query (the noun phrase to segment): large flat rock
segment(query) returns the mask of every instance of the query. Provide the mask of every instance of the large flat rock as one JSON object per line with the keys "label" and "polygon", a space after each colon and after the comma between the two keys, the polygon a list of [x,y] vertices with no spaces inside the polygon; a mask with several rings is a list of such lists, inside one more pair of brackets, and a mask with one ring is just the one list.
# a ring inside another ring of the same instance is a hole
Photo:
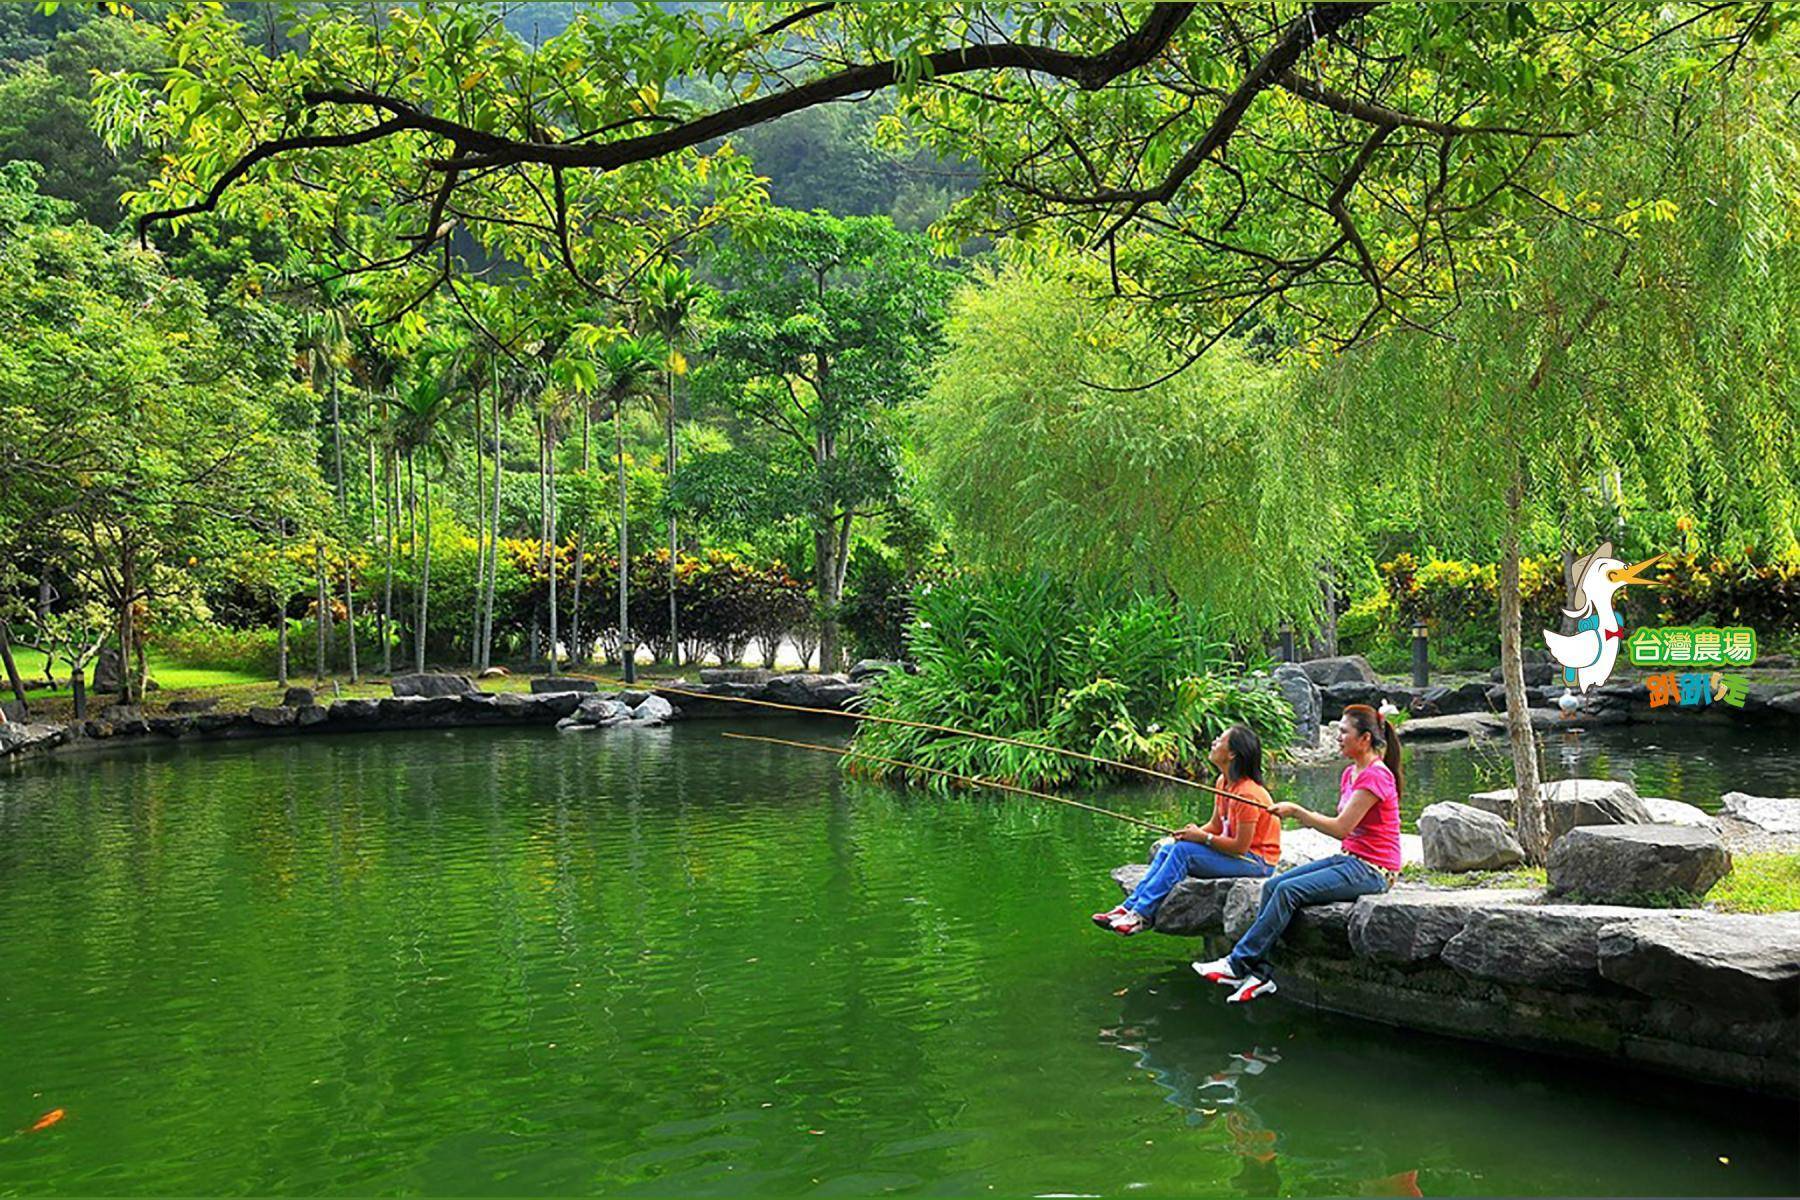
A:
{"label": "large flat rock", "polygon": [[1407,720],[1400,728],[1402,741],[1431,741],[1461,738],[1497,738],[1505,736],[1506,726],[1504,718],[1489,713],[1475,712],[1461,712],[1437,716],[1421,716]]}
{"label": "large flat rock", "polygon": [[1734,791],[1724,794],[1721,801],[1722,810],[1728,815],[1772,833],[1800,833],[1800,798],[1760,797]]}
{"label": "large flat rock", "polygon": [[1609,925],[1600,932],[1597,961],[1602,977],[1654,998],[1674,1000],[1704,1011],[1727,1013],[1751,1019],[1790,1018],[1800,1012],[1800,913],[1756,915],[1685,912],[1639,917]]}
{"label": "large flat rock", "polygon": [[1731,869],[1731,858],[1718,836],[1704,829],[1669,825],[1621,825],[1574,828],[1552,845],[1547,867],[1550,894],[1579,897],[1590,902],[1632,902],[1683,893],[1701,896]]}
{"label": "large flat rock", "polygon": [[1462,930],[1446,941],[1438,957],[1462,975],[1504,983],[1576,991],[1592,989],[1600,983],[1598,964],[1600,931],[1620,921],[1643,916],[1647,910],[1626,907],[1565,904],[1522,904],[1483,909],[1470,914]]}
{"label": "large flat rock", "polygon": [[1348,934],[1351,947],[1358,957],[1394,965],[1416,965],[1436,958],[1450,940],[1460,934],[1474,915],[1488,910],[1519,905],[1535,899],[1535,893],[1521,889],[1467,889],[1433,890],[1404,888],[1357,900],[1350,918]]}
{"label": "large flat rock", "polygon": [[1424,808],[1418,819],[1424,854],[1424,865],[1430,870],[1454,872],[1501,869],[1524,861],[1523,851],[1503,818],[1472,806],[1454,802],[1439,802]]}
{"label": "large flat rock", "polygon": [[425,672],[397,675],[392,678],[390,685],[394,697],[441,697],[456,696],[475,692],[479,690],[467,676],[458,674],[445,674]]}

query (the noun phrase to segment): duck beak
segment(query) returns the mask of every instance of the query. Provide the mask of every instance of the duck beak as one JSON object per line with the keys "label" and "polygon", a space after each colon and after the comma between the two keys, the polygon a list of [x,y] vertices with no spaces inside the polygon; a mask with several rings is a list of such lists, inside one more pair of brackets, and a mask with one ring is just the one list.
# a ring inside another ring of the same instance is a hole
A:
{"label": "duck beak", "polygon": [[1643,577],[1642,573],[1661,561],[1666,555],[1660,554],[1625,568],[1609,572],[1608,577],[1610,581],[1621,586],[1636,584],[1655,586],[1661,585],[1661,581]]}

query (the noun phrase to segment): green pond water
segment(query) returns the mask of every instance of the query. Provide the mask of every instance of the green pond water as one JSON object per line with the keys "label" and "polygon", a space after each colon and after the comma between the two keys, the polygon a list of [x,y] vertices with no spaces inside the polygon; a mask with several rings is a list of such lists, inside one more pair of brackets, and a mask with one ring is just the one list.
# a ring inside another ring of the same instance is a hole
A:
{"label": "green pond water", "polygon": [[[1790,1104],[1315,1015],[1276,999],[1233,1010],[1187,969],[1192,942],[1101,934],[1085,915],[1117,901],[1106,870],[1143,852],[1146,839],[1130,827],[1072,810],[997,798],[937,798],[839,778],[833,758],[721,739],[718,722],[654,731],[481,730],[165,747],[40,763],[0,776],[0,1193],[540,1193],[824,1195],[1284,1195],[1425,1194],[1776,1194],[1800,1190],[1800,1116]],[[1794,748],[1658,735],[1582,744],[1582,773],[1634,773],[1643,791],[1706,802],[1724,788],[1800,783]],[[1466,752],[1416,754],[1411,791],[1451,797],[1486,769]],[[1104,802],[1173,818],[1185,797],[1157,789],[1110,790]],[[1336,772],[1313,770],[1274,781],[1279,794],[1329,797]],[[766,722],[757,731],[824,741],[831,730]],[[67,1116],[42,1132],[15,1134],[58,1107]]]}

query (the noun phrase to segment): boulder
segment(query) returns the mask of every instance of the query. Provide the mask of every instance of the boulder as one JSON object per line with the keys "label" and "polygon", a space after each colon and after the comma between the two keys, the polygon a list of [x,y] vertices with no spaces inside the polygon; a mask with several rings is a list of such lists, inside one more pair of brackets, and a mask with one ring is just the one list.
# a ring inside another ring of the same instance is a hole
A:
{"label": "boulder", "polygon": [[209,712],[215,709],[219,702],[219,697],[207,697],[206,698],[179,700],[171,702],[168,707],[169,712],[179,714],[191,714]]}
{"label": "boulder", "polygon": [[613,694],[612,697],[629,708],[635,708],[651,695],[649,691],[633,689],[626,689]]}
{"label": "boulder", "polygon": [[1800,798],[1758,797],[1735,791],[1724,794],[1721,801],[1722,811],[1727,815],[1771,833],[1800,833]]}
{"label": "boulder", "polygon": [[1769,706],[1777,711],[1793,715],[1800,715],[1800,689],[1773,696],[1769,701]]}
{"label": "boulder", "polygon": [[901,668],[902,664],[896,660],[864,659],[855,663],[848,672],[848,681],[855,683],[859,683]]}
{"label": "boulder", "polygon": [[1489,711],[1486,699],[1488,685],[1481,681],[1466,681],[1455,686],[1435,685],[1413,692],[1409,703],[1399,705],[1408,709],[1413,717],[1432,717]]}
{"label": "boulder", "polygon": [[312,705],[316,702],[312,688],[300,686],[294,686],[286,689],[282,702],[283,707],[300,708]]}
{"label": "boulder", "polygon": [[767,683],[774,675],[773,671],[760,668],[711,668],[698,671],[701,684],[742,684],[759,685]]}
{"label": "boulder", "polygon": [[397,698],[420,697],[432,698],[457,696],[479,691],[466,675],[430,673],[412,673],[395,676],[391,681],[392,695]]}
{"label": "boulder", "polygon": [[[1284,829],[1282,833],[1281,853],[1277,863],[1278,870],[1285,870],[1342,852],[1341,841],[1319,831],[1301,827]],[[1404,865],[1423,863],[1423,844],[1419,835],[1402,833],[1401,838],[1402,860]]]}
{"label": "boulder", "polygon": [[0,700],[0,725],[4,725],[10,722],[15,723],[25,723],[28,719],[28,713],[25,706],[21,702]]}
{"label": "boulder", "polygon": [[665,699],[659,696],[649,695],[632,709],[631,718],[635,723],[652,726],[666,724],[674,715],[674,707]]}
{"label": "boulder", "polygon": [[1629,783],[1596,779],[1566,779],[1545,784],[1543,790],[1549,835],[1553,842],[1574,828],[1592,826],[1647,824],[1651,821],[1650,815]]}
{"label": "boulder", "polygon": [[1401,741],[1436,741],[1463,738],[1493,738],[1503,736],[1505,732],[1504,719],[1487,712],[1465,712],[1436,716],[1418,716],[1407,720],[1400,725]]}
{"label": "boulder", "polygon": [[1436,958],[1448,942],[1462,932],[1474,914],[1499,907],[1520,905],[1536,895],[1522,889],[1468,889],[1426,890],[1409,888],[1363,898],[1356,902],[1349,922],[1349,942],[1357,957],[1394,965],[1414,965]]}
{"label": "boulder", "polygon": [[1127,896],[1136,888],[1148,871],[1148,863],[1129,863],[1113,869],[1111,876]]}
{"label": "boulder", "polygon": [[1791,912],[1760,915],[1682,912],[1637,917],[1610,925],[1601,931],[1598,947],[1599,972],[1605,978],[1653,998],[1675,1000],[1697,1009],[1747,1019],[1790,1019],[1800,1012],[1800,913]]}
{"label": "boulder", "polygon": [[1431,870],[1455,872],[1504,868],[1524,861],[1524,853],[1503,818],[1478,808],[1454,802],[1439,802],[1426,807],[1418,818],[1425,867]]}
{"label": "boulder", "polygon": [[1381,684],[1355,680],[1322,685],[1321,712],[1323,721],[1338,718],[1347,706],[1357,704],[1379,707],[1386,698],[1386,690]]}
{"label": "boulder", "polygon": [[[1528,660],[1522,663],[1523,680],[1527,687],[1542,687],[1560,682],[1560,666],[1547,660],[1537,661]],[[1489,678],[1493,683],[1504,684],[1504,679],[1501,667],[1490,669]]]}
{"label": "boulder", "polygon": [[398,696],[379,699],[379,719],[382,723],[406,726],[425,726],[455,724],[459,712],[461,696],[457,694],[428,696]]}
{"label": "boulder", "polygon": [[372,723],[379,719],[380,711],[380,701],[373,699],[345,699],[335,701],[329,706],[328,715],[331,723],[364,724]]}
{"label": "boulder", "polygon": [[593,679],[578,677],[561,676],[559,677],[535,677],[530,680],[529,685],[531,694],[548,694],[564,692],[581,693],[594,693],[597,689],[597,683]]}
{"label": "boulder", "polygon": [[631,719],[631,709],[620,701],[594,696],[587,696],[582,698],[573,714],[558,722],[558,728],[596,728],[624,723]]}
{"label": "boulder", "polygon": [[[1238,880],[1191,877],[1175,884],[1154,915],[1152,927],[1157,932],[1180,936],[1195,936],[1220,932],[1224,924],[1224,905],[1232,886]],[[1126,895],[1137,887],[1149,868],[1146,863],[1132,863],[1114,869],[1110,874]]]}
{"label": "boulder", "polygon": [[106,646],[99,651],[94,664],[91,688],[94,692],[109,694],[122,692],[124,685],[124,673],[119,652],[116,647]]}
{"label": "boulder", "polygon": [[1281,838],[1281,851],[1277,865],[1279,870],[1286,870],[1341,852],[1341,844],[1338,840],[1318,831],[1302,827],[1283,828]]}
{"label": "boulder", "polygon": [[295,709],[284,706],[276,707],[258,706],[249,708],[246,714],[248,721],[252,724],[259,726],[273,728],[295,725],[297,715]]}
{"label": "boulder", "polygon": [[1317,744],[1321,723],[1322,703],[1319,688],[1300,665],[1293,663],[1283,663],[1275,668],[1273,674],[1274,687],[1293,708],[1295,716],[1293,741],[1297,744],[1311,746]]}
{"label": "boulder", "polygon": [[1338,683],[1357,682],[1369,684],[1378,684],[1379,678],[1362,655],[1350,655],[1310,659],[1297,664],[1317,686],[1325,688]]}
{"label": "boulder", "polygon": [[501,720],[521,722],[551,722],[574,715],[585,696],[577,692],[553,692],[540,694],[498,693],[490,698],[497,715]]}
{"label": "boulder", "polygon": [[1683,826],[1702,829],[1717,835],[1722,832],[1719,822],[1694,805],[1657,797],[1640,797],[1641,801],[1654,824]]}
{"label": "boulder", "polygon": [[1643,910],[1616,906],[1567,904],[1523,905],[1484,909],[1471,914],[1461,931],[1446,941],[1439,956],[1444,963],[1465,976],[1505,983],[1574,991],[1591,989],[1599,983],[1599,940],[1602,929],[1621,920],[1642,915]]}
{"label": "boulder", "polygon": [[1575,895],[1590,901],[1623,903],[1680,893],[1702,895],[1731,869],[1731,858],[1718,837],[1702,829],[1647,824],[1574,828],[1553,843],[1547,866],[1550,895]]}
{"label": "boulder", "polygon": [[1516,791],[1512,787],[1470,794],[1468,798],[1469,806],[1494,814],[1509,822],[1513,819]]}
{"label": "boulder", "polygon": [[765,683],[761,698],[779,703],[837,710],[842,709],[847,701],[861,694],[860,686],[850,684],[846,676],[833,674],[791,673],[772,677]]}
{"label": "boulder", "polygon": [[1238,879],[1229,881],[1222,907],[1222,922],[1226,936],[1235,941],[1247,931],[1260,911],[1261,897],[1266,879]]}
{"label": "boulder", "polygon": [[298,727],[305,728],[316,726],[325,723],[328,719],[328,711],[326,707],[315,704],[309,704],[295,708],[295,722]]}

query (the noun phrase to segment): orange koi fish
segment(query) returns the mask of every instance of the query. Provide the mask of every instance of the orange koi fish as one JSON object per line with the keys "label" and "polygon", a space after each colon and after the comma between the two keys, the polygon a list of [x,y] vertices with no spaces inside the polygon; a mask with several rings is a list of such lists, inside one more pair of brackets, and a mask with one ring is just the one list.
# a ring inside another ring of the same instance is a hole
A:
{"label": "orange koi fish", "polygon": [[57,1108],[48,1112],[38,1119],[27,1131],[34,1133],[46,1129],[61,1121],[67,1113],[61,1108]]}
{"label": "orange koi fish", "polygon": [[1368,1197],[1423,1197],[1417,1183],[1417,1169],[1413,1169],[1376,1180],[1364,1181],[1358,1185],[1360,1195]]}

